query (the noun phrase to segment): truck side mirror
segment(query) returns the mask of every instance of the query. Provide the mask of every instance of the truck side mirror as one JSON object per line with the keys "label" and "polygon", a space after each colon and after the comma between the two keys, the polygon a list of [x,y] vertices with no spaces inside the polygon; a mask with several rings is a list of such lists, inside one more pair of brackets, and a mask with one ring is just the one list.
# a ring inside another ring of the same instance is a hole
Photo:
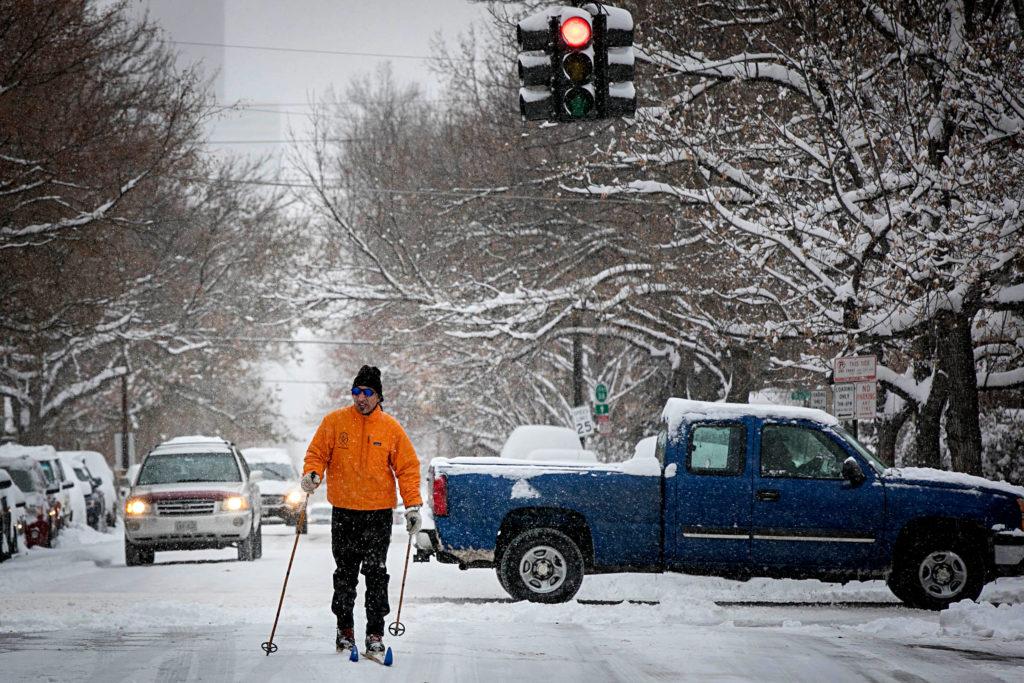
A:
{"label": "truck side mirror", "polygon": [[60,492],[60,488],[59,486],[57,487],[47,488],[45,492],[49,495],[54,495]]}
{"label": "truck side mirror", "polygon": [[866,477],[858,462],[853,457],[849,457],[843,461],[842,470],[842,476],[856,487],[865,481]]}
{"label": "truck side mirror", "polygon": [[62,489],[67,490],[73,488],[74,485],[73,482],[67,482],[63,484]]}
{"label": "truck side mirror", "polygon": [[12,484],[12,480],[8,480],[4,479],[6,480],[0,481],[0,490],[6,489],[10,487]]}
{"label": "truck side mirror", "polygon": [[250,474],[250,481],[254,482],[258,482],[264,480],[265,476],[263,470],[253,470]]}

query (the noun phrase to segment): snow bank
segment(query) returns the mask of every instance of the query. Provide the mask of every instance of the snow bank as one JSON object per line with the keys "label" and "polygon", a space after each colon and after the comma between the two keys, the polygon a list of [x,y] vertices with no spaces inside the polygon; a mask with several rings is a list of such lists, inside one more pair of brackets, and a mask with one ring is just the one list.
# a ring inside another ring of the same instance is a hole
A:
{"label": "snow bank", "polygon": [[966,600],[954,604],[939,614],[939,632],[945,636],[981,638],[1014,641],[1024,639],[1024,604],[1006,604],[994,605],[990,603],[976,603]]}

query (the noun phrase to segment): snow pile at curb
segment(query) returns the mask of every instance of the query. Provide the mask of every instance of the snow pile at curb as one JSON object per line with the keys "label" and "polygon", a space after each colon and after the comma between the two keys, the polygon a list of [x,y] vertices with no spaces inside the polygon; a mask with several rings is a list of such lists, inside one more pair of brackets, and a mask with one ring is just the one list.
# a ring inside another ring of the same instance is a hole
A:
{"label": "snow pile at curb", "polygon": [[990,603],[976,603],[969,601],[962,601],[952,605],[939,615],[939,627],[942,635],[981,638],[990,638],[1000,640],[1024,640],[1024,604],[1002,604],[997,606]]}
{"label": "snow pile at curb", "polygon": [[110,533],[102,533],[90,527],[84,525],[76,524],[65,528],[61,532],[54,540],[54,548],[59,549],[65,549],[88,545],[93,545],[101,543],[110,543],[121,539]]}
{"label": "snow pile at curb", "polygon": [[937,624],[927,620],[910,617],[891,617],[878,619],[854,626],[853,630],[872,635],[903,640],[933,638],[939,635],[940,630]]}

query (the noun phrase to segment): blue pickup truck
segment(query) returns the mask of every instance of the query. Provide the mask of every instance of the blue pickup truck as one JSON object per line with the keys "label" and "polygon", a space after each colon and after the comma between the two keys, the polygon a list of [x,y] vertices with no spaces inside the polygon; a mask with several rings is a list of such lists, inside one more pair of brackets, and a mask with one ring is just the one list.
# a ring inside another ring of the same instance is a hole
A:
{"label": "blue pickup truck", "polygon": [[985,583],[995,577],[1024,574],[1024,488],[939,470],[886,468],[825,412],[810,409],[669,399],[654,452],[619,463],[537,462],[499,458],[435,458],[430,464],[429,483],[435,528],[425,539],[438,561],[458,564],[462,568],[495,567],[501,585],[513,598],[552,603],[571,600],[587,573],[672,571],[730,577],[820,578],[831,582],[884,577],[895,596],[910,606],[937,610],[962,599],[977,599]]}

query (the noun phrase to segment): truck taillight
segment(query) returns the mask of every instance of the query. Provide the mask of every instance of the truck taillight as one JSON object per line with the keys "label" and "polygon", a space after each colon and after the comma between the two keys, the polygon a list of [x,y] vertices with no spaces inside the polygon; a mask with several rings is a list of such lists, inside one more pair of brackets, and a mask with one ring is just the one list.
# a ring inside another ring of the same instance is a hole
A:
{"label": "truck taillight", "polygon": [[1020,508],[1021,516],[1020,529],[1024,531],[1024,498],[1018,498],[1017,501],[1018,507]]}
{"label": "truck taillight", "polygon": [[447,516],[447,482],[445,474],[433,478],[433,487],[432,508],[434,516]]}

